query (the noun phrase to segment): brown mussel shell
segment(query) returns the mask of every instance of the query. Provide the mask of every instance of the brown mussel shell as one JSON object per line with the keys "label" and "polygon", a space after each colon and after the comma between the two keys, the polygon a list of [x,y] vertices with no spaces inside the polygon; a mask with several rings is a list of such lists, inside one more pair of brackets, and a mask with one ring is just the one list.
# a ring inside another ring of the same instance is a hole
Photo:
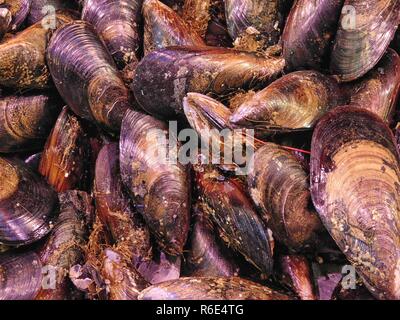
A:
{"label": "brown mussel shell", "polygon": [[336,33],[339,18],[344,0],[318,0],[314,1],[306,0],[298,0],[293,6],[291,10],[282,35],[283,49],[283,55],[286,61],[286,69],[291,70],[310,69],[319,70],[326,69],[327,66],[332,42]]}
{"label": "brown mussel shell", "polygon": [[127,65],[138,60],[140,56],[140,48],[141,38],[140,34],[141,14],[142,4],[143,0],[85,0],[83,4],[82,19],[91,23],[100,37],[106,45],[108,50],[114,59],[119,69],[123,69]]}
{"label": "brown mussel shell", "polygon": [[369,71],[377,64],[384,54],[389,46],[394,36],[400,21],[400,2],[397,0],[368,0],[364,1],[356,0],[345,0],[334,45],[332,52],[330,66],[332,74],[336,76],[342,81],[346,82],[355,80],[366,74]]}
{"label": "brown mussel shell", "polygon": [[263,90],[258,92],[247,99],[235,110],[230,120],[232,125],[242,127],[247,127],[255,130],[261,133],[270,133],[312,129],[319,119],[328,111],[339,104],[340,95],[339,88],[335,80],[320,73],[315,71],[299,71],[288,74],[277,80]]}
{"label": "brown mussel shell", "polygon": [[39,166],[39,172],[57,192],[61,192],[85,187],[86,178],[88,174],[87,159],[90,155],[90,145],[80,122],[76,116],[72,114],[67,107],[64,107],[56,122],[55,126],[48,138],[43,152]]}
{"label": "brown mussel shell", "polygon": [[45,181],[22,162],[15,160],[0,158],[0,198],[0,242],[9,245],[22,245],[31,243],[40,239],[50,232],[54,219],[58,204],[58,200],[56,194]]}
{"label": "brown mussel shell", "polygon": [[205,37],[211,16],[211,9],[214,3],[215,2],[219,2],[219,0],[215,1],[211,0],[185,0],[184,3],[182,16],[183,20],[187,22],[191,29],[198,33],[201,37]]}
{"label": "brown mussel shell", "polygon": [[143,4],[144,28],[144,47],[145,55],[153,51],[171,46],[195,46],[200,47],[205,45],[204,41],[196,31],[190,28],[190,26],[173,10],[159,1],[157,0],[145,0]]}
{"label": "brown mussel shell", "polygon": [[[0,86],[23,90],[24,89],[41,89],[49,87],[50,79],[50,74],[46,64],[46,59],[45,55],[48,39],[53,30],[46,28],[39,22],[0,44]],[[56,22],[58,25],[70,21],[70,17],[61,14],[57,15]]]}
{"label": "brown mussel shell", "polygon": [[323,228],[317,214],[311,207],[311,200],[310,196],[308,176],[301,164],[293,153],[284,149],[280,146],[271,143],[267,143],[256,151],[251,161],[250,166],[251,170],[248,176],[247,181],[250,195],[253,201],[260,211],[265,222],[272,231],[275,239],[283,243],[290,248],[294,250],[298,250],[307,245],[313,244],[317,239],[316,233]]}
{"label": "brown mussel shell", "polygon": [[11,96],[0,98],[0,152],[6,153],[35,150],[43,146],[44,142],[55,122],[58,114],[61,108],[60,101],[48,94],[36,94],[38,95],[15,96]]}
{"label": "brown mussel shell", "polygon": [[190,193],[190,178],[188,168],[178,162],[176,163],[167,158],[168,146],[160,141],[161,137],[169,140],[167,127],[164,123],[146,115],[133,111],[128,111],[123,121],[120,142],[120,164],[122,180],[132,196],[137,209],[141,212],[150,230],[155,236],[162,250],[169,254],[176,256],[181,255],[187,238],[189,227]]}
{"label": "brown mussel shell", "polygon": [[35,252],[19,253],[13,253],[4,253],[0,254],[0,300],[30,300],[34,299],[40,290],[42,285],[42,265],[39,257]]}
{"label": "brown mussel shell", "polygon": [[133,208],[131,201],[124,191],[120,175],[119,154],[118,144],[114,143],[103,146],[99,154],[96,162],[94,192],[97,214],[100,220],[108,229],[115,244],[115,251],[121,251],[125,253],[136,267],[143,261],[148,261],[151,257],[151,251],[150,234],[148,229],[137,212]]}
{"label": "brown mussel shell", "polygon": [[36,297],[37,300],[61,300],[78,298],[80,296],[73,289],[68,277],[68,273],[71,267],[82,262],[85,256],[84,247],[88,238],[89,224],[92,219],[93,213],[92,198],[86,192],[76,191],[69,191],[64,193],[59,193],[60,209],[60,213],[56,221],[48,239],[39,252],[42,265],[47,268],[47,273],[54,272],[54,281],[49,288],[42,288]]}
{"label": "brown mussel shell", "polygon": [[221,238],[227,243],[229,247],[242,254],[245,259],[264,274],[271,275],[273,260],[273,249],[274,245],[270,230],[266,228],[264,224],[258,216],[242,185],[238,180],[223,177],[217,171],[205,169],[204,170],[198,169],[196,180],[202,208],[207,216],[217,225]]}
{"label": "brown mussel shell", "polygon": [[296,255],[289,255],[280,257],[280,262],[282,270],[284,281],[288,282],[298,297],[302,300],[318,300],[316,295],[314,286],[313,282],[312,273],[310,265],[308,261],[304,256]]}
{"label": "brown mussel shell", "polygon": [[156,51],[147,55],[138,65],[132,87],[137,101],[144,110],[153,115],[162,118],[175,119],[178,113],[182,113],[182,100],[188,92],[196,92],[204,94],[211,94],[220,98],[226,98],[238,89],[251,89],[263,87],[268,84],[279,76],[284,66],[284,59],[275,57],[263,58],[251,53],[247,53],[223,48],[216,48],[173,47]]}
{"label": "brown mussel shell", "polygon": [[170,281],[154,286],[148,288],[141,292],[139,296],[139,300],[291,300],[291,297],[250,281],[236,277],[221,278],[217,277],[202,277],[198,278],[194,277],[192,278],[181,278],[174,281]]}
{"label": "brown mussel shell", "polygon": [[[280,0],[225,0],[225,6],[228,29],[231,36],[236,42],[245,42],[246,44],[255,42],[253,50],[263,49],[275,44],[279,41],[283,19],[280,3]],[[254,38],[254,40],[248,40]]]}
{"label": "brown mussel shell", "polygon": [[186,255],[184,270],[185,270],[185,276],[194,277],[225,277],[238,276],[239,268],[233,257],[232,253],[226,247],[217,237],[218,232],[210,220],[203,211],[199,207],[195,207],[193,214],[194,221],[191,233],[189,239],[188,251]]}
{"label": "brown mussel shell", "polygon": [[61,96],[72,110],[80,117],[93,121],[111,132],[118,132],[125,112],[130,106],[130,97],[129,92],[119,74],[112,59],[103,43],[97,36],[94,29],[88,22],[77,21],[65,25],[57,30],[52,37],[47,50],[47,62],[54,82]]}
{"label": "brown mussel shell", "polygon": [[311,191],[314,204],[325,226],[339,247],[354,266],[368,288],[375,297],[382,299],[400,299],[400,239],[399,235],[400,217],[400,196],[399,192],[400,178],[400,159],[392,133],[379,117],[362,109],[346,106],[335,109],[323,118],[316,128],[313,136],[311,160]]}
{"label": "brown mussel shell", "polygon": [[366,109],[376,114],[386,122],[390,124],[393,119],[393,117],[398,100],[400,84],[400,56],[393,50],[389,48],[387,52],[375,68],[362,78],[347,85],[348,95],[350,98],[349,104],[355,106]]}

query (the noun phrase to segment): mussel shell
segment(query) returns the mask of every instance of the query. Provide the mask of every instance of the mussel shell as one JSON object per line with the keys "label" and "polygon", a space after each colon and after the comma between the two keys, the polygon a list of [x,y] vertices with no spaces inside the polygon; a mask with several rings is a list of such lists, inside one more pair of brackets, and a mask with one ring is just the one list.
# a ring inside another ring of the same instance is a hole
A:
{"label": "mussel shell", "polygon": [[47,94],[39,94],[41,95],[11,96],[0,99],[0,152],[7,153],[34,150],[42,147],[50,131],[54,124],[61,107],[59,100]]}
{"label": "mussel shell", "polygon": [[[183,101],[183,107],[187,119],[192,128],[196,130],[199,134],[203,132],[204,134],[211,133],[211,129],[219,129],[230,128],[230,124],[229,120],[232,115],[232,111],[220,102],[208,96],[202,94],[189,92]],[[205,141],[209,141],[206,137]]]}
{"label": "mussel shell", "polygon": [[171,255],[180,255],[187,238],[189,227],[190,193],[190,180],[189,171],[187,167],[179,163],[170,162],[165,158],[168,153],[168,146],[160,143],[161,134],[168,140],[168,130],[164,123],[146,115],[133,111],[128,111],[123,121],[120,142],[120,170],[123,182],[133,197],[137,208],[142,214],[151,231],[155,236],[162,250]]}
{"label": "mussel shell", "polygon": [[219,47],[232,47],[232,40],[228,32],[227,31],[226,25],[221,23],[218,19],[212,19],[209,24],[205,38],[205,41],[208,46]]}
{"label": "mussel shell", "polygon": [[283,49],[283,55],[286,61],[286,67],[288,70],[311,69],[317,70],[326,69],[332,42],[336,33],[339,18],[344,0],[318,0],[314,1],[304,0],[297,0],[291,10],[282,35]]}
{"label": "mussel shell", "polygon": [[136,99],[144,110],[155,116],[163,118],[176,118],[176,113],[182,113],[182,100],[188,92],[194,92],[206,94],[212,94],[220,98],[225,98],[240,88],[247,89],[259,88],[268,84],[279,76],[284,66],[284,59],[275,57],[266,59],[251,53],[246,53],[224,48],[171,47],[166,49],[155,51],[147,55],[138,65],[132,88]]}
{"label": "mussel shell", "polygon": [[94,29],[88,22],[77,21],[65,25],[57,30],[52,37],[47,50],[47,62],[54,82],[60,94],[74,112],[79,116],[97,123],[108,130],[114,132],[119,130],[125,111],[130,108],[129,93],[118,73],[112,58],[103,44],[96,34]]}
{"label": "mussel shell", "polygon": [[42,282],[42,265],[39,256],[33,252],[28,252],[26,253],[6,253],[0,254],[0,300],[30,300],[34,299],[41,288]]}
{"label": "mussel shell", "polygon": [[324,224],[339,247],[354,266],[368,288],[375,297],[385,299],[400,299],[400,281],[399,277],[400,263],[399,213],[400,207],[399,187],[400,183],[400,161],[394,138],[390,130],[378,116],[361,109],[347,106],[335,109],[322,119],[316,128],[313,136],[311,162],[311,191],[313,201]]}
{"label": "mussel shell", "polygon": [[130,63],[136,61],[140,56],[140,47],[141,39],[140,35],[141,15],[142,4],[143,0],[85,0],[83,4],[82,19],[91,23],[95,28],[98,34],[103,40],[116,63],[118,68],[122,69]]}
{"label": "mussel shell", "polygon": [[[349,11],[343,10],[340,18],[339,25],[332,53],[330,66],[332,74],[337,76],[342,81],[352,81],[359,78],[364,75],[376,65],[384,54],[389,46],[394,36],[400,20],[400,2],[397,0],[368,0],[364,1],[354,0],[345,0],[344,4],[344,8],[353,8]],[[353,18],[356,25],[351,26]]]}
{"label": "mussel shell", "polygon": [[71,113],[67,107],[64,107],[56,122],[55,126],[47,140],[41,159],[39,167],[39,173],[46,178],[47,182],[58,192],[76,189],[84,187],[87,176],[87,159],[90,154],[90,148],[89,143],[81,124],[77,117]]}
{"label": "mussel shell", "polygon": [[182,258],[179,256],[173,256],[169,255],[162,251],[157,249],[153,249],[153,258],[149,261],[143,261],[137,268],[138,271],[145,280],[152,285],[172,280],[176,280],[180,277],[181,273]]}
{"label": "mussel shell", "polygon": [[307,245],[313,244],[317,239],[316,233],[320,230],[322,226],[317,214],[311,207],[311,201],[309,187],[308,176],[301,164],[292,153],[275,144],[267,143],[256,151],[249,165],[251,169],[247,179],[250,196],[262,214],[263,219],[271,229],[275,238],[293,250],[297,250]]}
{"label": "mussel shell", "polygon": [[335,80],[316,71],[299,71],[288,74],[277,80],[263,90],[250,97],[239,106],[232,115],[230,120],[232,125],[251,128],[264,133],[284,132],[296,130],[303,130],[312,129],[319,119],[331,108],[338,105],[341,97],[338,86]]}
{"label": "mussel shell", "polygon": [[31,4],[32,0],[6,0],[4,4],[0,5],[0,7],[4,6],[10,10],[12,18],[12,21],[10,27],[8,31],[15,31],[19,29],[25,21],[28,15],[31,8]]}
{"label": "mussel shell", "polygon": [[196,277],[224,277],[237,276],[239,269],[232,254],[217,237],[217,231],[210,220],[200,208],[195,208],[193,213],[194,217],[194,222],[189,239],[188,251],[186,255],[184,270],[185,270],[185,276]]}
{"label": "mussel shell", "polygon": [[55,274],[55,280],[54,287],[48,289],[42,288],[36,297],[37,300],[62,300],[74,298],[74,293],[68,278],[68,273],[71,267],[82,262],[85,256],[84,247],[88,237],[89,225],[86,223],[91,220],[93,213],[92,198],[87,193],[79,191],[68,191],[59,195],[60,207],[60,213],[48,239],[39,252],[41,261],[43,265],[54,270]]}
{"label": "mussel shell", "polygon": [[228,30],[232,38],[235,40],[239,38],[245,38],[255,34],[261,38],[261,46],[265,48],[275,44],[278,42],[280,36],[283,19],[283,17],[281,13],[280,0],[271,0],[267,1],[261,0],[225,0],[226,19],[227,19]]}
{"label": "mussel shell", "polygon": [[210,0],[185,0],[184,3],[182,16],[183,20],[187,22],[191,29],[198,33],[202,37],[204,38],[206,34],[209,22],[211,18],[211,9],[214,3],[215,2],[220,2],[219,0],[215,1]]}
{"label": "mussel shell", "polygon": [[280,261],[283,274],[286,281],[289,282],[294,292],[299,296],[301,300],[317,300],[317,298],[313,282],[312,273],[309,262],[304,256],[296,255],[288,255],[280,257]]}
{"label": "mussel shell", "polygon": [[96,163],[94,188],[94,192],[97,214],[101,222],[107,227],[111,234],[112,238],[116,245],[116,250],[122,250],[128,255],[136,267],[143,261],[148,261],[151,257],[151,251],[150,234],[148,228],[144,224],[138,212],[133,209],[133,205],[127,194],[124,192],[120,174],[119,153],[118,144],[113,143],[104,146],[99,153]]}
{"label": "mussel shell", "polygon": [[38,22],[47,15],[49,15],[55,12],[60,10],[77,9],[77,3],[81,0],[67,0],[69,1],[61,0],[29,0],[30,4],[30,8],[29,13],[27,17],[27,22],[29,26]]}
{"label": "mussel shell", "polygon": [[105,249],[101,272],[102,277],[106,280],[108,296],[108,300],[136,300],[140,292],[150,285],[139,275],[139,273],[128,265],[127,266],[122,256],[111,249]]}
{"label": "mussel shell", "polygon": [[[52,30],[44,28],[40,22],[39,22],[0,44],[0,86],[9,87],[15,89],[42,89],[49,86],[50,78],[50,74],[46,64],[46,59],[45,55],[48,38]],[[62,15],[57,15],[57,24],[59,25],[69,20],[69,17]]]}
{"label": "mussel shell", "polygon": [[38,171],[39,165],[41,160],[42,152],[41,152],[30,155],[24,161],[28,167],[29,167],[34,171]]}
{"label": "mussel shell", "polygon": [[175,11],[157,0],[145,0],[143,4],[144,28],[144,47],[145,55],[153,51],[171,46],[196,46],[200,47],[205,45],[204,41],[196,31],[189,26]]}
{"label": "mussel shell", "polygon": [[42,238],[50,232],[58,202],[56,194],[46,183],[43,179],[23,163],[16,160],[9,160],[4,158],[0,158],[0,169],[1,177],[0,182],[1,186],[0,191],[0,242],[10,245],[18,245],[29,244]]}
{"label": "mussel shell", "polygon": [[350,300],[354,301],[355,300],[360,300],[364,301],[369,300],[375,300],[375,299],[363,284],[362,282],[357,281],[356,283],[356,287],[354,288],[347,288],[349,289],[344,288],[341,282],[339,283],[333,293],[332,300],[336,300],[341,301]]}
{"label": "mussel shell", "polygon": [[147,288],[138,296],[139,300],[291,300],[291,297],[250,281],[236,277],[221,278],[217,277],[201,277],[199,278],[194,277],[190,278],[181,278],[177,280],[165,282],[161,284]]}
{"label": "mussel shell", "polygon": [[393,50],[389,48],[387,52],[375,68],[362,78],[354,82],[349,83],[347,88],[350,99],[349,104],[355,106],[366,109],[376,114],[386,122],[390,124],[394,115],[399,93],[400,83],[400,56]]}
{"label": "mussel shell", "polygon": [[218,227],[222,239],[227,243],[229,247],[242,254],[245,259],[259,270],[266,275],[270,274],[272,270],[273,242],[270,230],[266,228],[264,224],[258,216],[251,202],[247,196],[242,185],[239,181],[233,179],[225,178],[215,171],[203,170],[198,170],[196,180],[199,191],[199,198],[201,202],[203,210]]}
{"label": "mussel shell", "polygon": [[12,18],[11,12],[6,8],[4,8],[0,7],[0,40],[2,39],[4,35],[8,32],[9,29],[11,24]]}

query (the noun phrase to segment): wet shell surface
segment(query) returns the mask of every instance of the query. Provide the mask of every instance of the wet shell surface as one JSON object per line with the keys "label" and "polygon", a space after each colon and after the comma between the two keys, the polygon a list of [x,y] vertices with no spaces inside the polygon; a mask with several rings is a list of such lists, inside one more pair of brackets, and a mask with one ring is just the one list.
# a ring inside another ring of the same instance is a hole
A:
{"label": "wet shell surface", "polygon": [[56,194],[45,181],[22,162],[15,160],[0,158],[0,175],[2,178],[0,181],[0,242],[5,244],[17,246],[34,242],[42,238],[50,232],[57,211],[58,200]]}
{"label": "wet shell surface", "polygon": [[363,1],[357,0],[346,0],[339,21],[339,26],[332,51],[330,67],[332,74],[337,76],[340,80],[345,82],[357,79],[364,75],[369,71],[377,64],[384,54],[389,46],[394,36],[400,21],[400,2],[396,0],[367,0]]}
{"label": "wet shell surface", "polygon": [[243,279],[235,277],[222,278],[214,277],[206,277],[202,278],[181,278],[177,280],[165,282],[159,285],[150,287],[140,293],[139,300],[292,300],[289,296],[275,291],[267,287],[259,285],[253,282]]}
{"label": "wet shell surface", "polygon": [[172,47],[166,49],[155,51],[147,55],[138,65],[132,87],[137,101],[144,110],[153,115],[160,118],[175,119],[178,113],[182,113],[182,100],[188,92],[195,92],[205,94],[211,94],[219,98],[226,98],[236,90],[260,88],[275,80],[280,74],[284,66],[284,59],[277,57],[265,58],[259,57],[253,53],[242,52],[223,48]]}
{"label": "wet shell surface", "polygon": [[371,113],[357,108],[343,107],[334,110],[321,120],[313,134],[311,162],[311,192],[313,201],[324,224],[339,247],[354,266],[366,285],[374,296],[381,299],[400,299],[400,240],[399,236],[400,214],[399,190],[400,180],[400,162],[393,135],[381,119]]}

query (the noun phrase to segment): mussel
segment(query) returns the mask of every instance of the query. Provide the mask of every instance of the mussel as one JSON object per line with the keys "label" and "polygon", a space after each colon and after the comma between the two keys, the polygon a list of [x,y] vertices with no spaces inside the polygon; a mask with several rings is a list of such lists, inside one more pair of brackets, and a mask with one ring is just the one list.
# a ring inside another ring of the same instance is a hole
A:
{"label": "mussel", "polygon": [[153,285],[167,281],[179,279],[181,272],[182,258],[179,256],[172,256],[158,249],[153,247],[152,259],[148,261],[143,261],[137,268],[138,271],[143,278],[149,283]]}
{"label": "mussel", "polygon": [[38,149],[43,146],[44,142],[55,122],[58,114],[61,108],[60,101],[54,96],[45,93],[43,94],[16,96],[11,96],[0,98],[0,152],[6,153],[13,152],[26,151]]}
{"label": "mussel", "polygon": [[1,272],[0,281],[0,300],[31,300],[35,298],[42,286],[42,265],[38,254],[31,252],[25,253],[6,253],[0,254],[0,268]]}
{"label": "mussel", "polygon": [[137,267],[143,262],[151,260],[151,247],[149,230],[142,220],[138,213],[133,209],[133,205],[128,195],[124,191],[120,175],[119,160],[119,151],[118,144],[113,143],[104,146],[99,153],[96,164],[95,175],[94,192],[96,203],[97,214],[101,222],[106,226],[110,233],[115,244],[115,251],[120,251],[127,255],[132,264]]}
{"label": "mussel", "polygon": [[209,22],[211,18],[211,8],[214,1],[210,0],[185,0],[184,3],[182,16],[183,20],[187,21],[187,22],[191,29],[198,33],[202,37],[204,38],[206,34]]}
{"label": "mussel", "polygon": [[196,182],[202,207],[205,213],[218,227],[221,238],[227,243],[229,247],[242,254],[245,259],[252,264],[265,275],[270,275],[272,270],[274,244],[271,231],[266,228],[264,224],[258,216],[251,202],[247,196],[244,188],[242,184],[239,180],[231,178],[226,178],[213,169],[205,168],[198,168],[196,174]]}
{"label": "mussel", "polygon": [[153,51],[171,46],[205,46],[203,39],[196,33],[195,29],[191,29],[189,25],[173,10],[159,1],[157,0],[145,0],[143,4],[144,28],[144,47],[145,55]]}
{"label": "mussel", "polygon": [[400,21],[400,2],[396,0],[367,0],[363,1],[357,0],[345,0],[331,57],[330,68],[333,75],[337,76],[340,80],[345,82],[357,79],[364,75],[369,71],[377,64],[384,54],[389,46],[394,36]]}
{"label": "mussel", "polygon": [[280,257],[280,262],[283,273],[283,280],[288,283],[292,288],[295,293],[299,296],[301,300],[317,300],[317,296],[315,292],[310,264],[307,259],[303,256],[299,255],[289,255]]}
{"label": "mussel", "polygon": [[286,68],[290,70],[309,69],[320,70],[329,68],[329,56],[332,42],[334,39],[338,25],[339,18],[344,0],[319,0],[315,1],[303,0],[296,1],[291,10],[282,35],[283,49],[283,55],[286,61]]}
{"label": "mussel", "polygon": [[35,298],[38,300],[61,300],[79,298],[79,295],[73,287],[68,277],[68,272],[72,266],[83,261],[85,256],[84,249],[88,236],[89,229],[92,219],[93,213],[92,198],[86,192],[76,191],[68,191],[59,195],[60,209],[60,213],[56,221],[49,237],[46,242],[39,251],[40,260],[42,264],[46,269],[48,276],[53,277],[47,287],[42,287]]}
{"label": "mussel", "polygon": [[64,107],[51,133],[48,138],[43,152],[41,158],[38,171],[57,192],[61,192],[76,189],[84,189],[86,180],[88,174],[87,169],[90,150],[89,143],[81,124],[77,117],[71,113],[67,107]]}
{"label": "mussel", "polygon": [[8,10],[9,10],[11,17],[11,22],[8,27],[6,32],[12,31],[13,32],[17,31],[25,21],[28,15],[31,8],[31,4],[32,0],[3,0],[0,4],[0,8],[4,8]]}
{"label": "mussel", "polygon": [[381,117],[382,119],[390,124],[393,119],[393,117],[398,100],[400,84],[400,56],[393,50],[389,48],[387,52],[375,68],[362,78],[354,82],[349,83],[347,87],[349,99],[349,104],[355,106],[367,109]]}
{"label": "mussel", "polygon": [[236,276],[238,275],[239,267],[235,261],[233,255],[217,237],[216,229],[207,215],[203,211],[200,206],[196,206],[193,213],[194,217],[194,221],[190,237],[188,252],[186,255],[185,272],[185,276],[196,277],[225,277]]}
{"label": "mussel", "polygon": [[280,0],[270,0],[266,1],[262,0],[225,0],[226,17],[229,33],[236,43],[242,43],[252,51],[256,51],[260,49],[264,49],[277,43],[280,37],[283,20],[280,3]]}
{"label": "mussel", "polygon": [[326,112],[340,103],[341,96],[338,85],[335,80],[316,71],[299,71],[288,74],[277,80],[263,90],[252,95],[241,104],[235,111],[231,117],[231,124],[235,126],[252,128],[261,133],[270,134],[270,133],[312,129],[316,123]]}
{"label": "mussel", "polygon": [[35,173],[21,161],[0,158],[0,242],[10,245],[22,245],[31,243],[40,239],[49,233],[54,222],[58,201],[56,194],[39,175]]}
{"label": "mussel", "polygon": [[[34,25],[22,31],[15,36],[6,40],[0,44],[0,86],[9,87],[15,89],[42,89],[50,86],[50,74],[46,64],[45,53],[49,36],[54,30],[46,28],[39,22]],[[57,13],[56,24],[57,26],[72,20],[69,16]]]}
{"label": "mussel", "polygon": [[[207,31],[205,37],[206,44],[210,46],[219,47],[232,47],[233,42],[230,36],[228,31],[226,18],[225,11],[225,7],[224,0],[215,0],[211,1],[211,5],[209,9],[209,14],[210,16]],[[205,11],[202,16],[207,17]],[[199,20],[199,25],[202,26],[205,21],[202,24]],[[197,19],[194,16],[193,19]]]}
{"label": "mussel", "polygon": [[206,94],[211,94],[222,99],[227,97],[238,89],[253,89],[260,88],[268,84],[279,76],[284,66],[284,59],[277,57],[263,58],[253,54],[222,48],[171,47],[166,49],[154,51],[146,56],[138,65],[132,87],[137,101],[144,110],[155,116],[163,118],[176,118],[176,113],[182,113],[182,100],[188,92],[196,92]]}
{"label": "mussel", "polygon": [[82,20],[88,21],[95,27],[96,31],[106,45],[108,50],[114,59],[119,69],[123,69],[127,65],[133,62],[137,62],[137,60],[140,56],[140,48],[141,38],[140,34],[141,14],[142,4],[143,0],[85,0],[83,3]]}
{"label": "mussel", "polygon": [[[187,238],[189,227],[190,195],[190,178],[188,168],[180,163],[177,159],[169,158],[170,152],[167,141],[170,138],[165,124],[149,116],[130,110],[125,115],[121,129],[120,148],[120,170],[123,182],[133,198],[137,209],[143,216],[151,231],[155,236],[162,250],[169,254],[176,256],[181,255]],[[170,144],[169,148],[176,148]]]}
{"label": "mussel", "polygon": [[12,18],[11,11],[10,13],[9,9],[0,7],[0,40],[2,39],[4,35],[8,32],[9,29],[11,24]]}
{"label": "mussel", "polygon": [[297,250],[314,243],[318,239],[317,233],[323,228],[317,214],[312,208],[309,187],[308,176],[301,164],[291,152],[278,145],[271,143],[267,143],[256,151],[249,166],[251,170],[248,176],[247,181],[250,195],[253,201],[262,214],[263,219],[271,229],[275,238],[293,250]]}
{"label": "mussel", "polygon": [[112,58],[103,44],[96,34],[94,29],[88,22],[77,21],[65,25],[57,30],[52,37],[47,50],[47,60],[52,78],[60,94],[74,112],[79,116],[97,123],[109,131],[118,133],[125,111],[131,107],[130,94],[119,75]]}
{"label": "mussel", "polygon": [[108,293],[108,300],[136,300],[140,292],[150,285],[139,275],[137,271],[128,264],[125,261],[121,255],[111,249],[106,249],[104,252],[102,267],[100,273],[106,284],[106,290]]}
{"label": "mussel", "polygon": [[345,106],[333,110],[320,121],[315,130],[312,142],[311,167],[311,191],[313,202],[325,226],[339,247],[356,269],[367,287],[376,298],[385,299],[400,299],[400,240],[399,236],[400,184],[400,160],[393,135],[390,130],[378,116],[359,108]]}
{"label": "mussel", "polygon": [[51,15],[54,14],[58,11],[62,11],[71,10],[77,9],[79,0],[67,0],[69,1],[61,0],[29,0],[30,4],[30,8],[29,13],[27,17],[27,21],[28,25],[34,24],[40,21],[45,22],[42,18],[49,17],[49,23],[51,20]]}
{"label": "mussel", "polygon": [[139,296],[139,300],[291,300],[291,297],[266,287],[247,280],[236,277],[221,278],[217,277],[201,277],[199,278],[194,277],[190,278],[181,278],[174,281],[170,281],[154,286],[148,288],[141,292]]}

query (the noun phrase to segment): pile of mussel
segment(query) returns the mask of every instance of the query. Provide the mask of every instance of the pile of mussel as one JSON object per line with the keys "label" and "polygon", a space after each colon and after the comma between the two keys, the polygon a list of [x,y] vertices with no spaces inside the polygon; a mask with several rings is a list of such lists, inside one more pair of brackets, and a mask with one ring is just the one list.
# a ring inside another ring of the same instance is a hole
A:
{"label": "pile of mussel", "polygon": [[[91,299],[95,300],[172,299],[346,300],[357,299],[400,299],[400,110],[398,102],[400,83],[400,0],[69,0],[0,0],[0,299]],[[238,161],[205,161],[209,156],[200,145],[213,144],[221,157],[230,150],[222,132],[239,132],[240,144],[251,148],[246,167]],[[191,161],[162,161],[185,148],[185,132],[196,132],[199,147]]]}

